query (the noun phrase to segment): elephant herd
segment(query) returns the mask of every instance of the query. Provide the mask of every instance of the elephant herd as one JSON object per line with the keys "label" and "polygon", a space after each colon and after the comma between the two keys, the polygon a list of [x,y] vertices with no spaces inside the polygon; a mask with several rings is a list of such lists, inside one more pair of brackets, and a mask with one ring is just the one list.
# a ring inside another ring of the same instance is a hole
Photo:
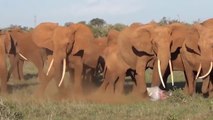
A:
{"label": "elephant herd", "polygon": [[[7,93],[7,82],[12,74],[20,79],[23,77],[23,73],[22,68],[25,60],[33,63],[38,70],[38,80],[39,84],[35,95],[42,95],[47,87],[48,83],[53,79],[56,81],[59,92],[65,87],[65,82],[63,82],[66,72],[68,72],[73,86],[73,90],[75,94],[83,94],[83,81],[86,80],[90,82],[94,81],[99,74],[103,76],[101,85],[99,86],[98,91],[102,93],[119,94],[124,94],[124,85],[126,76],[130,76],[134,82],[133,87],[133,92],[139,95],[143,98],[152,97],[157,88],[159,99],[163,99],[163,93],[159,88],[164,90],[167,89],[167,79],[170,74],[171,76],[173,86],[174,84],[173,71],[183,71],[185,76],[186,83],[184,88],[187,94],[192,95],[195,91],[197,79],[202,79],[202,94],[209,96],[213,94],[213,19],[209,19],[203,22],[191,25],[180,23],[174,23],[167,25],[161,25],[152,22],[147,24],[134,23],[127,27],[121,31],[118,31],[111,29],[106,37],[95,38],[90,28],[84,24],[72,24],[68,26],[61,26],[56,23],[49,23],[51,22],[42,23],[37,26],[30,32],[23,31],[17,28],[5,31],[1,31],[0,44],[0,69],[1,93]],[[145,72],[148,68],[153,69],[151,84],[151,88],[147,87],[145,76]],[[8,56],[10,63],[10,67],[7,71],[6,57]],[[45,63],[49,67],[45,70]]]}

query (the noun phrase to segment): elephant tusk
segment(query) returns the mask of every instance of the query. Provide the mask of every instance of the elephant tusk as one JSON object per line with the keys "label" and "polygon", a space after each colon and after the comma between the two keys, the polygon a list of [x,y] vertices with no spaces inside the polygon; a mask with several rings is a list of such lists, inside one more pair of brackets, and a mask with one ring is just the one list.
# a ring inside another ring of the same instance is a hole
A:
{"label": "elephant tusk", "polygon": [[47,71],[46,75],[47,77],[52,67],[54,61],[54,57],[51,61]]}
{"label": "elephant tusk", "polygon": [[172,86],[174,86],[174,79],[172,66],[171,60],[169,60],[169,64],[170,72],[171,76]]}
{"label": "elephant tusk", "polygon": [[23,59],[27,61],[28,59],[25,57],[23,57],[25,56],[20,53],[18,53]]}
{"label": "elephant tusk", "polygon": [[163,80],[161,71],[160,60],[158,58],[158,71],[161,82],[164,88],[165,88],[165,85]]}
{"label": "elephant tusk", "polygon": [[201,69],[202,67],[200,63],[197,73],[195,80],[196,78],[197,80],[201,71]]}
{"label": "elephant tusk", "polygon": [[210,67],[207,73],[204,75],[198,78],[202,79],[208,76],[212,70],[213,64],[211,61],[210,66]]}
{"label": "elephant tusk", "polygon": [[66,59],[64,57],[63,62],[63,70],[61,79],[59,84],[58,87],[60,87],[63,81],[65,75],[66,67]]}

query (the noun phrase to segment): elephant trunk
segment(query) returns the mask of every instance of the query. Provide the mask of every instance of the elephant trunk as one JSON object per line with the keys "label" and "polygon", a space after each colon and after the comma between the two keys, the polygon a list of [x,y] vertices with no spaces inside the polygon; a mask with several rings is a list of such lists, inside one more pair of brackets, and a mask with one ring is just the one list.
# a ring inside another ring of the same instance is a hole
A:
{"label": "elephant trunk", "polygon": [[[163,77],[165,73],[169,63],[170,66],[170,71],[172,71],[171,63],[170,56],[171,58],[170,54],[171,53],[169,53],[165,51],[166,52],[160,51],[159,50],[158,59],[158,63],[157,61],[158,65],[158,71],[161,82],[164,88],[166,87],[164,83]],[[173,72],[171,72],[172,78],[173,80]]]}
{"label": "elephant trunk", "polygon": [[202,76],[198,77],[201,79],[205,78],[205,77],[209,76],[210,72],[211,73],[213,65],[213,58],[212,51],[208,51],[210,48],[206,49],[203,49],[205,50],[201,49],[201,58],[202,72],[203,73]]}
{"label": "elephant trunk", "polygon": [[[57,79],[57,83],[58,85],[56,86],[60,87],[63,81],[65,75],[66,67],[66,54],[64,53],[56,52],[58,53],[53,53],[53,58],[50,64],[50,66],[51,66],[55,69],[51,69],[51,67],[48,68],[50,69],[48,73],[54,73],[54,77],[56,81]],[[50,70],[51,71],[54,70],[54,72],[50,72]]]}

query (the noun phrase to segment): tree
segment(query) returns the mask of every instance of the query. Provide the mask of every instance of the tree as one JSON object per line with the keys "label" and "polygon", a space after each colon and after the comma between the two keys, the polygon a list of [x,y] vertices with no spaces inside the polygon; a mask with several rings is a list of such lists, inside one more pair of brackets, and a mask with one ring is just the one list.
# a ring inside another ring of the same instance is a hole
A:
{"label": "tree", "polygon": [[89,24],[93,25],[91,26],[99,27],[103,27],[106,23],[103,19],[97,18],[93,18],[95,19],[90,20]]}
{"label": "tree", "polygon": [[77,23],[86,24],[86,21],[80,21]]}
{"label": "tree", "polygon": [[72,22],[67,22],[63,25],[65,26],[69,26],[74,23]]}
{"label": "tree", "polygon": [[124,29],[124,28],[128,26],[125,25],[120,23],[117,23],[112,26],[115,30],[116,30],[120,31]]}

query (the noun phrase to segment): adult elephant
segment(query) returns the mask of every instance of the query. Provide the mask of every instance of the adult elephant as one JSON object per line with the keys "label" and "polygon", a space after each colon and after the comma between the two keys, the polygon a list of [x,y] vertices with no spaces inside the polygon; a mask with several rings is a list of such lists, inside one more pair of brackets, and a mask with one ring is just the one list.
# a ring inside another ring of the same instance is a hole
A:
{"label": "adult elephant", "polygon": [[[146,70],[148,66],[150,61],[154,59],[156,60],[155,65],[157,65],[158,71],[160,76],[164,75],[166,69],[170,60],[170,47],[172,43],[171,38],[170,40],[170,35],[172,32],[171,28],[167,26],[160,26],[154,23],[150,23],[150,24],[139,26],[141,27],[130,27],[120,33],[118,40],[119,51],[122,58],[130,67],[131,68],[136,70],[136,86],[137,90],[142,96],[146,96],[147,92],[145,80],[145,70]],[[164,84],[162,80],[161,78],[162,85],[163,84]]]}
{"label": "adult elephant", "polygon": [[1,87],[1,93],[3,93],[3,94],[8,92],[7,89],[8,74],[6,60],[6,51],[5,44],[6,46],[4,39],[3,41],[3,37],[1,34],[0,41],[0,60],[1,58],[0,67],[0,73]]}
{"label": "adult elephant", "polygon": [[[170,74],[170,73],[173,74],[171,71],[171,70],[176,71],[184,71],[184,68],[180,53],[180,51],[182,47],[183,43],[188,36],[192,31],[190,30],[192,30],[190,25],[188,25],[180,23],[173,23],[169,25],[167,25],[171,30],[172,32],[170,34],[170,39],[172,43],[170,47],[171,47],[170,51],[171,57],[171,63],[172,68],[168,67],[170,66],[167,67],[164,75],[163,74],[163,79],[165,84],[165,88],[161,84],[160,88],[162,89],[168,89],[167,86],[167,79]],[[159,86],[160,76],[159,78],[158,72],[158,68],[156,62],[155,63],[153,66],[152,87],[153,86]],[[174,86],[174,81],[173,81],[172,82],[172,86]],[[171,75],[172,78],[173,75]],[[173,80],[173,77],[172,79]]]}
{"label": "adult elephant", "polygon": [[[67,66],[70,71],[70,75],[74,73],[74,92],[78,93],[82,93],[82,79],[83,63],[92,67],[96,67],[93,61],[96,61],[93,59],[98,59],[97,54],[96,57],[89,57],[94,54],[100,52],[93,48],[97,47],[95,43],[93,34],[90,29],[86,25],[82,24],[73,24],[67,27],[59,26],[58,24],[52,23],[42,23],[36,27],[33,31],[33,39],[37,45],[43,48],[48,49],[53,52],[53,58],[51,62],[50,66],[48,69],[48,76],[53,76],[56,81],[57,81],[58,87],[60,87],[64,78],[66,67]],[[44,91],[49,81],[47,81],[39,87],[40,92]],[[70,70],[73,69],[74,71]]]}
{"label": "adult elephant", "polygon": [[99,90],[99,92],[104,93],[102,92],[109,94],[115,93],[116,94],[120,94],[124,93],[124,85],[123,87],[125,76],[131,76],[132,79],[134,79],[134,74],[127,64],[122,59],[120,55],[119,56],[119,51],[117,41],[118,37],[120,33],[119,31],[112,29],[108,32],[107,39],[107,46],[104,51],[102,56],[105,62],[105,68],[103,78],[103,82],[100,87]]}
{"label": "adult elephant", "polygon": [[[191,95],[194,93],[195,89],[195,80],[198,78],[199,78],[203,79],[202,92],[204,95],[209,93],[209,85],[211,85],[211,83],[209,81],[210,77],[212,77],[211,73],[213,64],[213,52],[212,48],[213,44],[212,40],[213,30],[212,28],[203,26],[203,25],[198,24],[193,26],[195,31],[193,33],[197,35],[196,38],[192,36],[192,34],[186,39],[183,45],[183,49],[181,51],[181,55],[183,60],[184,68],[186,73],[187,79],[187,85],[189,94]],[[194,71],[197,71],[197,73],[195,76]],[[197,77],[201,74],[203,75],[199,77]]]}
{"label": "adult elephant", "polygon": [[89,83],[93,83],[97,85],[100,83],[100,76],[102,75],[99,75],[103,72],[104,68],[105,65],[104,60],[102,57],[104,49],[107,47],[107,37],[98,37],[100,38],[95,38],[94,42],[93,45],[94,43],[93,49],[97,51],[95,52],[89,56],[88,57],[90,58],[85,58],[89,61],[85,62],[87,61],[84,62],[83,79],[88,82],[85,83],[91,82]]}
{"label": "adult elephant", "polygon": [[31,35],[33,34],[30,32],[26,32],[19,29],[12,29],[6,32],[7,36],[5,39],[5,40],[9,41],[10,44],[8,48],[12,48],[10,49],[8,49],[8,53],[9,57],[11,60],[11,66],[12,66],[11,70],[12,72],[15,67],[17,71],[15,72],[19,72],[19,75],[21,75],[23,68],[19,68],[24,66],[16,66],[22,64],[23,64],[24,61],[29,61],[33,63],[38,70],[38,76],[39,80],[41,80],[45,79],[45,76],[42,70],[43,70],[44,65],[45,53],[38,47],[36,45],[32,40]]}

